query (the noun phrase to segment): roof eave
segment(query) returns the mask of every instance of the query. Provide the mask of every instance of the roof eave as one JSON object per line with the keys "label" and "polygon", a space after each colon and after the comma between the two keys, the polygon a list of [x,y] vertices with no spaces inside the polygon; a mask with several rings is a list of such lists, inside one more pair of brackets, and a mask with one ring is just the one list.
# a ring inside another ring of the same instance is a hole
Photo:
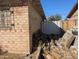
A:
{"label": "roof eave", "polygon": [[78,3],[76,3],[67,16],[66,19],[71,17],[78,8]]}

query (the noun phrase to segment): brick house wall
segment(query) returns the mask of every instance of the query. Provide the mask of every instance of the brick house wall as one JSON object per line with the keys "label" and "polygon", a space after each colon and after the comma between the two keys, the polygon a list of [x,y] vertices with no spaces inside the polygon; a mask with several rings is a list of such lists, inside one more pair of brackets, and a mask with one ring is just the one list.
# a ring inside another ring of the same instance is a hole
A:
{"label": "brick house wall", "polygon": [[6,30],[0,30],[0,44],[4,49],[8,50],[9,53],[27,53],[25,52],[29,53],[29,48],[30,50],[29,45],[29,26],[28,13],[28,6],[25,6],[21,7],[13,7],[14,9],[14,15],[15,25],[15,29],[9,30],[4,31]]}
{"label": "brick house wall", "polygon": [[[69,20],[70,21],[72,25],[73,26],[69,25],[72,27],[74,26],[78,26],[78,10],[75,11],[75,12]],[[72,21],[73,22],[71,22],[71,21]]]}
{"label": "brick house wall", "polygon": [[[26,54],[30,54],[30,52],[32,48],[32,36],[33,32],[37,31],[40,27],[40,23],[42,19],[42,18],[39,14],[34,8],[35,7],[31,7],[33,6],[28,4],[28,5],[23,4],[25,5],[21,4],[23,5],[14,6],[12,5],[12,8],[10,5],[10,9],[14,8],[13,9],[13,13],[14,13],[13,17],[14,21],[12,23],[14,24],[14,28],[13,26],[12,30],[0,30],[0,45],[3,49],[8,50],[9,53]],[[20,2],[16,0],[17,4],[20,4],[17,2]],[[27,1],[26,4],[28,3]],[[12,2],[10,3],[12,4]],[[4,4],[7,2],[3,1],[6,2]],[[6,8],[6,5],[5,6]]]}
{"label": "brick house wall", "polygon": [[78,19],[78,11],[77,9],[73,15],[72,15],[70,19]]}
{"label": "brick house wall", "polygon": [[63,22],[63,27],[65,31],[71,29],[71,28],[79,26],[78,25],[78,10],[76,10],[72,16],[67,20]]}

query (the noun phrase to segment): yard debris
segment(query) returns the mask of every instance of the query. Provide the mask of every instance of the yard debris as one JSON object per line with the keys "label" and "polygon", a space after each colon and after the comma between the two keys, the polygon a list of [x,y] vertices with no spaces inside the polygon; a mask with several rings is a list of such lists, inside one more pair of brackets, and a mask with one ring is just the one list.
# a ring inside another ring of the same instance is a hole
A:
{"label": "yard debris", "polygon": [[0,55],[2,55],[8,53],[8,51],[1,46],[0,47]]}
{"label": "yard debris", "polygon": [[55,44],[51,43],[50,46],[51,44],[50,48],[50,52],[49,49],[45,49],[44,47],[44,54],[43,54],[46,59],[77,59],[78,53],[77,52],[77,48],[76,50],[75,46],[71,45],[73,41],[75,38],[72,32],[73,31],[67,31],[61,39],[62,40],[55,40]]}
{"label": "yard debris", "polygon": [[[63,35],[63,37],[58,40],[51,39],[48,43],[47,41],[44,41],[45,39],[44,39],[43,42],[41,41],[39,42],[38,46],[35,52],[31,54],[28,54],[28,55],[15,56],[15,55],[14,56],[12,55],[12,56],[9,56],[9,58],[8,59],[11,58],[11,59],[43,59],[44,58],[44,59],[79,59],[77,57],[78,56],[78,52],[76,47],[76,44],[75,45],[74,44],[72,45],[72,43],[76,43],[77,41],[74,40],[78,40],[78,38],[77,37],[75,38],[75,36],[73,34],[72,31],[68,31]],[[4,52],[5,50],[2,49],[2,47],[0,47],[1,50],[0,50],[0,54],[2,54],[1,51]],[[46,36],[44,36],[42,37],[43,40],[43,37],[45,37],[46,38]],[[4,55],[5,58],[7,57]],[[39,35],[40,36],[40,35]],[[38,37],[39,38],[39,37]],[[74,41],[74,42],[73,41]],[[10,54],[11,55],[11,54]]]}
{"label": "yard debris", "polygon": [[68,30],[64,35],[61,40],[60,44],[64,45],[64,46],[69,48],[75,37],[74,36],[72,32],[73,31]]}

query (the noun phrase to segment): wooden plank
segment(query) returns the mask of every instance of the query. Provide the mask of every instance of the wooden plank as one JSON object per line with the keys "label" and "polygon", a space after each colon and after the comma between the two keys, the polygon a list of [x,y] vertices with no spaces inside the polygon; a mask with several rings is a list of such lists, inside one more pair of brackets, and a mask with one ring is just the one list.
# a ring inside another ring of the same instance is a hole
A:
{"label": "wooden plank", "polygon": [[64,35],[61,40],[60,43],[62,46],[67,47],[69,48],[75,37],[73,36],[75,35],[73,35],[71,30],[68,30]]}

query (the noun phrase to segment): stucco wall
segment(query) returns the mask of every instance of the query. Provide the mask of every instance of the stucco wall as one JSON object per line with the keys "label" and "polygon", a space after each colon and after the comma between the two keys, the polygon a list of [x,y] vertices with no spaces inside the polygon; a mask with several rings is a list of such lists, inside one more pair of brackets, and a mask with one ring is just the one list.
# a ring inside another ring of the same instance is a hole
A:
{"label": "stucco wall", "polygon": [[31,45],[29,46],[33,47],[32,46],[33,41],[32,43],[32,37],[33,33],[37,31],[39,28],[40,30],[40,24],[42,20],[41,16],[39,14],[31,4],[29,6],[29,21],[30,27],[29,25],[30,29],[30,43]]}

